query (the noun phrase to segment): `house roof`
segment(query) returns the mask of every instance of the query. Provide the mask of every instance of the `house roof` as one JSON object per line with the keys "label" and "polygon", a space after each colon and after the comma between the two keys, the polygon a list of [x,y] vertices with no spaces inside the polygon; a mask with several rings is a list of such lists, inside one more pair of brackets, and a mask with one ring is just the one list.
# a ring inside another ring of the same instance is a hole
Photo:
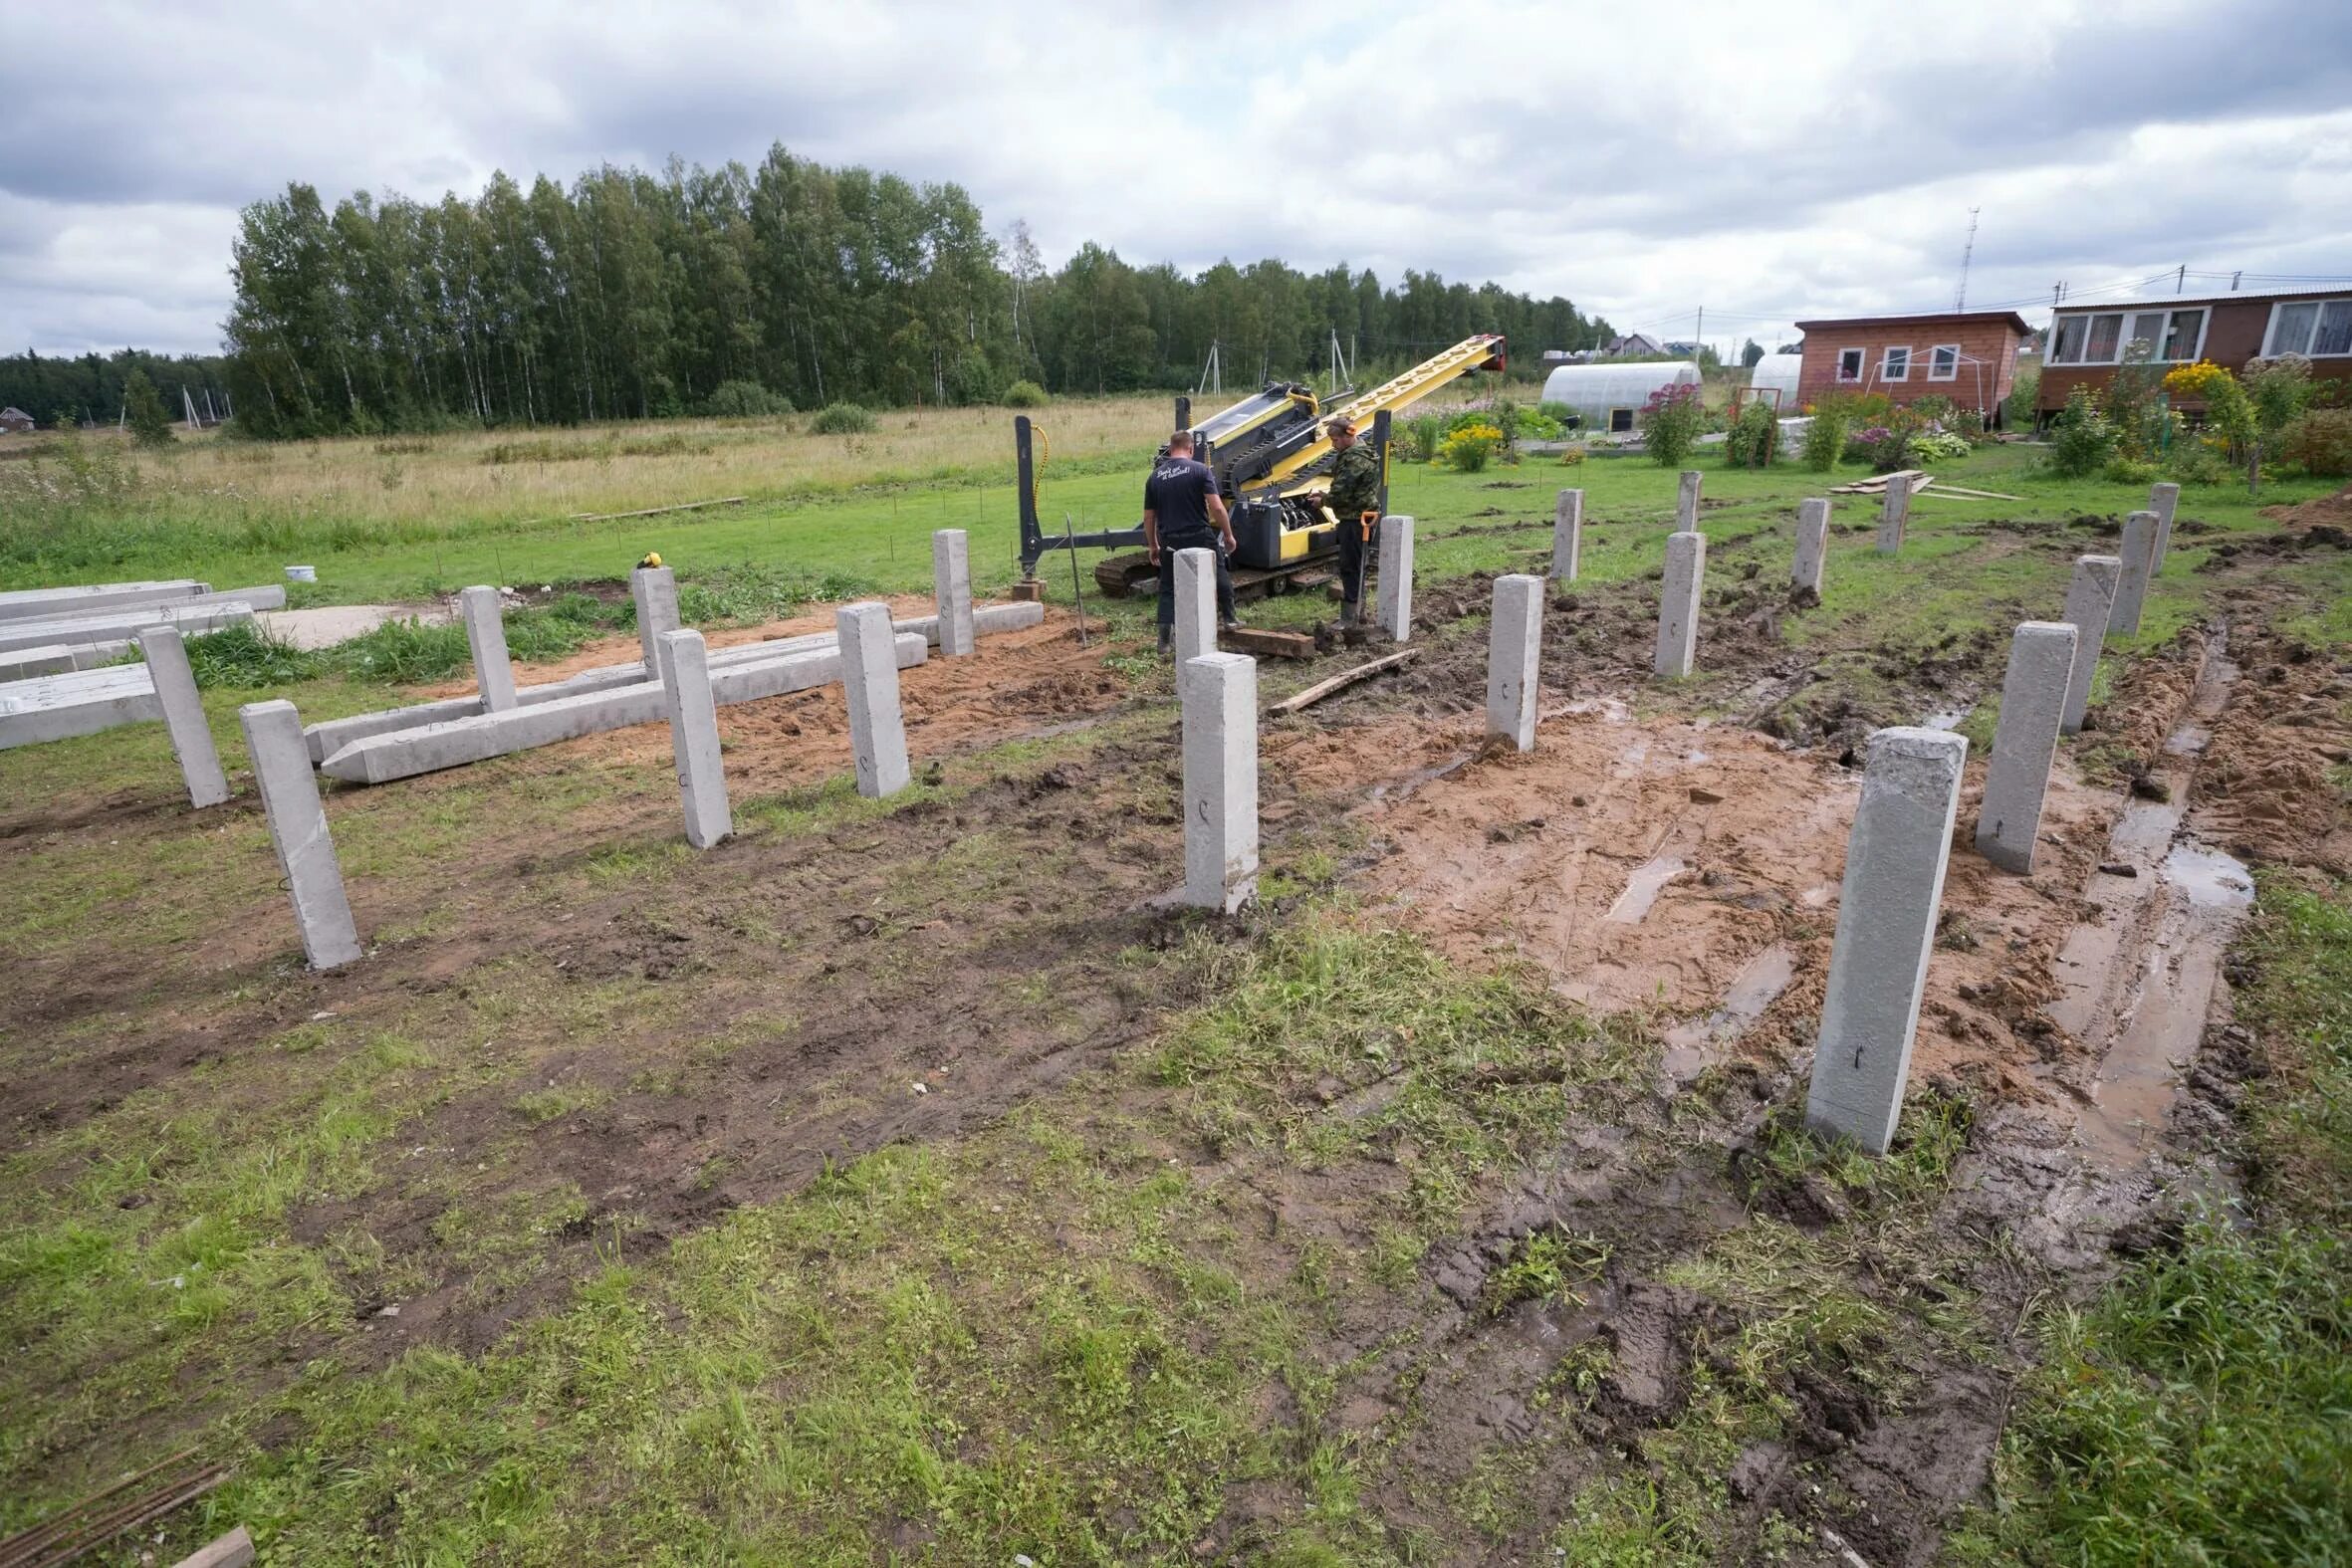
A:
{"label": "house roof", "polygon": [[23,410],[12,405],[5,408],[0,408],[0,417],[8,417],[29,419],[33,417]]}
{"label": "house roof", "polygon": [[2018,336],[2028,336],[2033,330],[2019,314],[2009,311],[1986,312],[1946,312],[1884,315],[1799,321],[1794,324],[1800,332],[1846,328],[1863,328],[1970,324],[2004,320]]}
{"label": "house roof", "polygon": [[2112,314],[2131,310],[2198,306],[2224,303],[2266,304],[2282,301],[2336,298],[2352,295],[2352,283],[2332,286],[2317,286],[2290,290],[2227,291],[2194,295],[2156,294],[2113,300],[2060,303],[2055,312],[2062,316]]}

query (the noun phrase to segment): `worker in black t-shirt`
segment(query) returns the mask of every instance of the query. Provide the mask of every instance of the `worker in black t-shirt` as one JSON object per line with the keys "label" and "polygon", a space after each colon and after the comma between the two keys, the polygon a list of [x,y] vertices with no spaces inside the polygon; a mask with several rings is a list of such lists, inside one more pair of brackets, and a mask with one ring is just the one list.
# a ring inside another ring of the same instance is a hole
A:
{"label": "worker in black t-shirt", "polygon": [[1198,547],[1215,553],[1218,616],[1221,626],[1238,625],[1228,556],[1238,545],[1213,471],[1193,459],[1194,439],[1188,429],[1173,434],[1164,456],[1155,464],[1145,489],[1142,527],[1148,560],[1160,569],[1157,619],[1161,652],[1170,652],[1175,609],[1174,552]]}

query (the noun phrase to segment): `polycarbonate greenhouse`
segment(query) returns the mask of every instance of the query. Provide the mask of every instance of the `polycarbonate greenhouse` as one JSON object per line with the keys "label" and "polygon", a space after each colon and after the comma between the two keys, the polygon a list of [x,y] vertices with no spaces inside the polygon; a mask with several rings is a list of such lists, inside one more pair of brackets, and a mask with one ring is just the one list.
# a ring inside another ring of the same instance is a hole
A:
{"label": "polycarbonate greenhouse", "polygon": [[1750,385],[1761,392],[1768,388],[1778,390],[1776,409],[1781,416],[1791,416],[1800,412],[1797,396],[1803,360],[1801,353],[1771,353],[1762,358],[1753,369]]}
{"label": "polycarbonate greenhouse", "polygon": [[1564,403],[1579,413],[1585,431],[1628,433],[1635,428],[1635,417],[1654,392],[1666,385],[1699,384],[1702,375],[1696,362],[1682,361],[1614,362],[1560,366],[1551,371],[1544,384],[1541,401]]}

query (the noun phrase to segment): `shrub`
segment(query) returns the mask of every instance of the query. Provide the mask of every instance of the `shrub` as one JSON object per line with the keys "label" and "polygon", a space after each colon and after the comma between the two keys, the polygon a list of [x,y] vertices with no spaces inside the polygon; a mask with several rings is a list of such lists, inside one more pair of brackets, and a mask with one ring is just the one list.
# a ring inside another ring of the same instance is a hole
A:
{"label": "shrub", "polygon": [[842,435],[870,433],[877,427],[874,415],[863,406],[852,402],[835,402],[826,405],[813,416],[809,427],[812,432],[822,435]]}
{"label": "shrub", "polygon": [[1516,439],[1523,441],[1548,442],[1560,439],[1565,432],[1561,423],[1537,411],[1520,411]]}
{"label": "shrub", "polygon": [[2210,439],[2187,439],[2177,443],[2168,455],[2164,467],[2169,478],[2183,485],[2210,486],[2221,484],[2230,474],[2223,454]]}
{"label": "shrub", "polygon": [[1945,431],[1914,435],[1910,438],[1909,451],[1911,459],[1918,462],[1951,462],[1967,456],[1973,448],[1966,435]]}
{"label": "shrub", "polygon": [[300,651],[250,621],[186,640],[185,648],[191,671],[199,688],[253,690],[310,679],[322,672],[324,655]]}
{"label": "shrub", "polygon": [[1042,408],[1049,404],[1051,395],[1035,380],[1021,379],[1015,381],[1005,389],[1000,400],[1002,406],[1018,409]]}
{"label": "shrub", "polygon": [[1727,464],[1732,467],[1762,468],[1767,466],[1771,460],[1777,435],[1777,420],[1772,406],[1761,398],[1746,404],[1730,428],[1726,444]]}
{"label": "shrub", "polygon": [[2335,478],[2352,477],[2352,408],[2311,409],[2282,431],[2278,447],[2281,457],[2301,465],[2310,476]]}
{"label": "shrub", "polygon": [[1423,415],[1408,421],[1398,435],[1397,441],[1406,460],[1428,463],[1436,460],[1439,447],[1447,428],[1444,421],[1434,415]]}
{"label": "shrub", "polygon": [[2037,364],[2021,366],[2015,373],[2011,392],[2003,405],[2003,424],[2010,430],[2030,429],[2035,419],[2035,409],[2041,372]]}
{"label": "shrub", "polygon": [[126,422],[136,442],[143,446],[160,446],[172,442],[174,435],[158,392],[143,370],[134,368],[125,379],[124,388]]}
{"label": "shrub", "polygon": [[733,378],[719,383],[705,401],[704,410],[708,415],[724,418],[771,418],[791,414],[794,410],[791,400],[755,381]]}
{"label": "shrub", "polygon": [[1493,457],[1504,449],[1505,439],[1501,429],[1490,423],[1479,422],[1460,426],[1445,436],[1439,447],[1439,459],[1459,472],[1474,473],[1484,470]]}
{"label": "shrub", "polygon": [[1813,407],[1802,440],[1801,458],[1804,466],[1813,473],[1830,473],[1845,451],[1850,417],[1845,407],[1824,402]]}
{"label": "shrub", "polygon": [[1537,403],[1537,412],[1566,428],[1576,428],[1581,422],[1581,416],[1572,405],[1556,400],[1548,400]]}
{"label": "shrub", "polygon": [[2254,413],[2243,386],[2226,369],[2206,359],[2178,367],[2167,373],[2162,383],[2171,398],[2204,403],[2206,427],[2222,440],[2231,461],[2242,461],[2255,435]]}
{"label": "shrub", "polygon": [[2118,440],[2111,424],[2083,386],[2074,387],[2063,410],[2058,414],[2052,424],[2049,462],[2052,470],[2062,478],[2084,479],[2101,471],[2115,452]]}
{"label": "shrub", "polygon": [[1706,413],[1700,398],[1700,386],[1694,383],[1665,385],[1653,392],[1636,419],[1651,459],[1664,468],[1680,468],[1705,426]]}
{"label": "shrub", "polygon": [[1578,466],[1586,460],[1587,450],[1583,445],[1569,445],[1562,449],[1559,459],[1562,466]]}
{"label": "shrub", "polygon": [[2110,458],[2101,472],[2101,477],[2111,483],[2136,486],[2152,482],[2158,474],[2157,464],[2132,457],[2119,451]]}

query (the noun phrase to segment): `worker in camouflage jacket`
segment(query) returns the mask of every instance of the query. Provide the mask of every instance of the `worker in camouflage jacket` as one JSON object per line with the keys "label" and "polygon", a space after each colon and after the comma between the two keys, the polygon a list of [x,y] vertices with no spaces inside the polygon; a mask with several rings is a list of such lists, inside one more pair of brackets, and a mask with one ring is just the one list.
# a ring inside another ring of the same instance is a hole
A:
{"label": "worker in camouflage jacket", "polygon": [[1342,594],[1341,625],[1353,625],[1360,617],[1362,589],[1380,504],[1382,464],[1373,448],[1360,444],[1353,424],[1342,415],[1327,422],[1326,435],[1337,454],[1323,502],[1338,521],[1338,557]]}

